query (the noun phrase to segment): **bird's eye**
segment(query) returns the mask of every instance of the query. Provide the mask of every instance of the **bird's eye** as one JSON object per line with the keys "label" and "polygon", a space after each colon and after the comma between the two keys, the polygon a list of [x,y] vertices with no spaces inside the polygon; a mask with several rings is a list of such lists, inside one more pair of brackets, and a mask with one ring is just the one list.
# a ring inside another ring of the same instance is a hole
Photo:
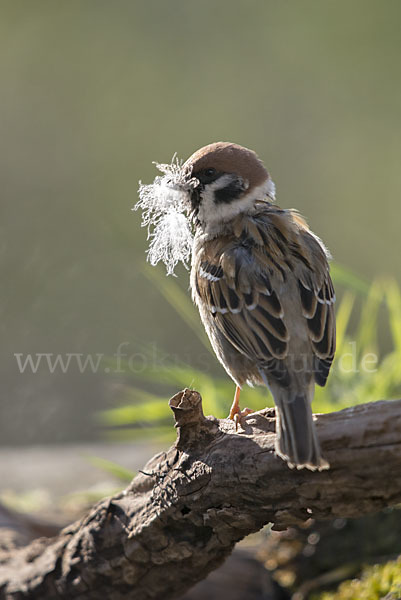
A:
{"label": "bird's eye", "polygon": [[200,181],[201,185],[207,185],[213,182],[218,178],[220,174],[216,169],[212,167],[208,167],[200,170],[192,174]]}

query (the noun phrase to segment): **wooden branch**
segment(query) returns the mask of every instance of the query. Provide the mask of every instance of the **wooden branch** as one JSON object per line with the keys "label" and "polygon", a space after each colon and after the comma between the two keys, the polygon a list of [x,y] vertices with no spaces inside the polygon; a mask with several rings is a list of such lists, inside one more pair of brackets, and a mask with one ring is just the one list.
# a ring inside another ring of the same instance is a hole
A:
{"label": "wooden branch", "polygon": [[57,538],[36,540],[28,546],[0,555],[0,599],[8,599],[132,599],[138,600],[178,598],[186,590],[221,564],[239,540],[270,522],[277,530],[313,518],[355,517],[401,502],[401,400],[376,402],[317,417],[317,428],[324,455],[331,465],[330,471],[317,472],[292,470],[274,454],[274,409],[268,409],[245,417],[243,431],[236,433],[232,422],[203,416],[200,394],[185,389],[169,401],[176,420],[177,442],[168,451],[153,457],[126,490],[97,504],[83,519],[67,528]]}

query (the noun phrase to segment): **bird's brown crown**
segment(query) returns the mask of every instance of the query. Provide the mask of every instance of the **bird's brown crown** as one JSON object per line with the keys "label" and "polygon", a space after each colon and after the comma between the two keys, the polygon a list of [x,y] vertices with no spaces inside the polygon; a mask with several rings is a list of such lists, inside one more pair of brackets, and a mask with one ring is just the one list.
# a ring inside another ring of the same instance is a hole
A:
{"label": "bird's brown crown", "polygon": [[268,173],[263,164],[255,152],[251,150],[234,143],[226,142],[216,142],[201,148],[189,157],[185,164],[192,167],[192,172],[196,177],[196,173],[204,169],[213,168],[220,172],[231,173],[235,173],[241,176],[244,180],[249,182],[249,190],[255,187],[262,185],[269,177]]}

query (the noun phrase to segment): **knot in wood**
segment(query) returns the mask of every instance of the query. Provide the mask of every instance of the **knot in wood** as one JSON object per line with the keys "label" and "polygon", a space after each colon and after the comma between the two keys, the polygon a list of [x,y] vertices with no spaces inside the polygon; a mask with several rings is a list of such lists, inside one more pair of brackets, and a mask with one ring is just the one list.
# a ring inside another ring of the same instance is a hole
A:
{"label": "knot in wood", "polygon": [[201,395],[196,391],[187,388],[178,393],[169,400],[169,405],[174,414],[175,422],[175,427],[178,429],[176,447],[180,449],[185,449],[197,442],[204,436],[205,431],[210,429],[211,423],[203,414]]}
{"label": "knot in wood", "polygon": [[175,422],[175,427],[182,427],[186,425],[200,423],[205,420],[202,407],[202,399],[200,394],[196,391],[187,388],[179,392],[170,399],[169,405],[173,412],[176,423]]}

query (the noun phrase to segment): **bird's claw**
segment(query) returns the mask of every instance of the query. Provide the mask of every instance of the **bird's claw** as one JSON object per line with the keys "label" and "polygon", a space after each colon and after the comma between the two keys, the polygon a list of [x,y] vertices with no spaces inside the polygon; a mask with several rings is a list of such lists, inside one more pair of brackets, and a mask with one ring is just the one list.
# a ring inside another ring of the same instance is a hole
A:
{"label": "bird's claw", "polygon": [[239,409],[239,407],[238,407],[238,411],[233,414],[233,416],[230,412],[229,418],[234,421],[235,425],[235,430],[238,431],[238,428],[239,424],[242,428],[241,419],[243,418],[254,412],[253,410],[247,407],[242,410]]}

